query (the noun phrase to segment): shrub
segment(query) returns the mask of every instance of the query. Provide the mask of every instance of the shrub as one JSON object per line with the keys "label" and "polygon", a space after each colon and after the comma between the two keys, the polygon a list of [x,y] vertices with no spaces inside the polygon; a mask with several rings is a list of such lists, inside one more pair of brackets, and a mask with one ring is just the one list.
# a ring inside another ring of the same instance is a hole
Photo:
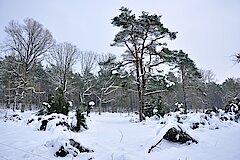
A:
{"label": "shrub", "polygon": [[159,99],[158,99],[155,109],[155,115],[159,117],[159,118],[164,116],[165,115],[165,111],[163,102]]}
{"label": "shrub", "polygon": [[85,115],[82,109],[80,108],[79,107],[76,111],[76,116],[77,122],[76,126],[74,126],[72,130],[78,132],[79,132],[82,127],[85,129],[89,128],[87,127]]}
{"label": "shrub", "polygon": [[47,109],[47,113],[49,114],[56,113],[60,113],[66,115],[68,115],[69,110],[70,106],[70,105],[66,99],[64,95],[64,93],[62,89],[60,88],[59,87],[56,91],[56,92],[55,96],[50,95],[48,98],[48,102],[49,106]]}

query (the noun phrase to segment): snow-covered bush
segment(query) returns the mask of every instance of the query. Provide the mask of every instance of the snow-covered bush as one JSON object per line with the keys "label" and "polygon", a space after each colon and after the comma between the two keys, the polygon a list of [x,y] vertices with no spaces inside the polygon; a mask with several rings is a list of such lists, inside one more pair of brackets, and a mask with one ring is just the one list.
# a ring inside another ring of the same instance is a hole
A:
{"label": "snow-covered bush", "polygon": [[12,121],[18,121],[23,119],[23,116],[18,114],[11,114],[9,115],[5,115],[4,118],[4,122],[9,121],[9,120]]}
{"label": "snow-covered bush", "polygon": [[56,129],[64,131],[70,130],[76,132],[80,131],[81,128],[87,129],[86,119],[84,113],[78,110],[77,109],[76,113],[72,112],[70,112],[68,116],[61,114],[53,113],[49,115],[42,115],[38,116],[34,115],[30,117],[27,121],[27,124],[30,125],[34,126],[36,130],[45,131],[51,131]]}
{"label": "snow-covered bush", "polygon": [[207,110],[206,113],[207,114],[211,116],[214,115],[218,117],[223,121],[229,121],[227,120],[234,121],[238,122],[240,117],[240,99],[236,97],[231,101],[230,100],[226,106],[225,106],[224,110],[213,107],[213,108]]}
{"label": "snow-covered bush", "polygon": [[146,103],[146,107],[144,109],[144,115],[147,117],[157,116],[157,118],[163,117],[165,113],[163,102],[162,103],[161,99],[155,99],[150,102]]}
{"label": "snow-covered bush", "polygon": [[27,120],[27,124],[30,125],[34,126],[36,130],[45,131],[45,130],[50,131],[54,130],[58,128],[64,131],[72,129],[71,128],[71,123],[68,119],[68,116],[61,114],[54,113],[49,115],[43,116],[45,115],[39,116],[32,116]]}
{"label": "snow-covered bush", "polygon": [[46,142],[45,146],[47,147],[51,147],[53,149],[54,155],[54,156],[59,157],[64,157],[68,155],[75,157],[79,154],[82,153],[87,152],[87,153],[91,152],[95,152],[94,151],[83,146],[78,142],[73,139],[68,139],[59,137],[56,139],[54,139]]}
{"label": "snow-covered bush", "polygon": [[9,121],[13,121],[17,122],[23,120],[24,118],[24,116],[20,113],[15,112],[10,110],[0,110],[0,119],[1,119],[5,122]]}
{"label": "snow-covered bush", "polygon": [[179,102],[175,103],[175,105],[176,107],[174,111],[176,112],[179,111],[179,112],[184,113],[184,110],[183,103],[180,103]]}
{"label": "snow-covered bush", "polygon": [[159,118],[164,116],[165,115],[165,111],[163,103],[161,100],[158,100],[155,107],[153,111],[154,112],[154,116],[155,115]]}
{"label": "snow-covered bush", "polygon": [[212,112],[210,114],[200,113],[193,113],[183,114],[179,111],[175,112],[171,112],[167,114],[162,118],[159,121],[160,125],[161,124],[177,123],[182,124],[187,128],[195,129],[199,128],[203,128],[216,129],[226,126],[231,125],[229,124],[234,123],[235,119],[234,120],[235,115],[231,113],[226,113],[222,110],[218,110],[218,113]]}
{"label": "snow-covered bush", "polygon": [[235,115],[234,119],[237,120],[239,120],[240,116],[240,99],[236,97],[231,101],[230,100],[227,106],[226,104],[225,111],[226,112],[228,112],[230,114]]}

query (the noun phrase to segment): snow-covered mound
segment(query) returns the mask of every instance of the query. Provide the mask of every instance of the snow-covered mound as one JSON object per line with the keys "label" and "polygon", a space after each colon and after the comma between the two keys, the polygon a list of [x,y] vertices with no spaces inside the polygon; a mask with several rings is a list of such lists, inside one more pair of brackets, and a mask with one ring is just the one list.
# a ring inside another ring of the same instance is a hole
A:
{"label": "snow-covered mound", "polygon": [[32,114],[33,114],[32,112],[28,111],[27,111],[23,113],[19,111],[14,111],[6,109],[0,109],[0,120],[3,120],[5,122],[9,121],[12,122],[20,122],[25,123],[23,122],[27,119],[25,118],[28,117]]}
{"label": "snow-covered mound", "polygon": [[173,142],[176,142],[182,144],[187,143],[185,144],[197,143],[195,144],[199,143],[186,132],[185,128],[181,127],[179,124],[175,123],[169,123],[165,125],[162,128],[157,131],[156,137],[153,138],[150,142],[147,147],[149,148],[148,153],[150,153],[152,149],[153,149],[158,146],[163,139]]}
{"label": "snow-covered mound", "polygon": [[218,129],[222,127],[226,127],[227,126],[236,124],[238,121],[233,113],[226,113],[221,110],[217,113],[211,112],[210,114],[200,113],[193,113],[183,114],[180,112],[171,112],[167,114],[162,118],[159,119],[159,123],[162,124],[174,123],[176,122],[180,124],[183,124],[185,128],[197,129],[198,128]]}
{"label": "snow-covered mound", "polygon": [[53,152],[55,153],[54,156],[59,157],[71,156],[76,157],[78,154],[86,152],[89,153],[89,152],[93,152],[93,150],[83,147],[81,144],[73,139],[67,139],[62,137],[58,137],[58,138],[48,141],[45,144],[46,147],[50,147]]}
{"label": "snow-covered mound", "polygon": [[[33,115],[29,117],[27,121],[27,125],[33,126],[36,129],[34,130],[45,131],[61,130],[64,131],[71,131],[69,130],[76,132],[74,131],[79,132],[77,131],[76,130],[77,122],[76,113],[74,112],[70,112],[68,116],[61,114],[53,113],[49,115],[38,115],[40,116]],[[81,125],[85,125],[79,129],[83,130],[86,129],[87,129],[87,125],[85,123],[83,121]]]}
{"label": "snow-covered mound", "polygon": [[[40,145],[45,147],[40,147],[42,148],[56,157],[75,157],[84,152],[92,152],[94,151],[83,146],[78,142],[71,135],[75,133],[71,131],[76,126],[77,122],[76,116],[76,112],[70,112],[68,116],[61,114],[55,113],[48,115],[37,114],[40,112],[27,112],[21,113],[20,111],[14,112],[10,110],[0,110],[0,124],[5,122],[5,125],[24,127],[28,127],[29,129],[33,128],[35,132],[36,131],[51,131],[45,134],[51,134],[46,137],[47,139],[41,142]],[[23,153],[30,153],[33,151],[38,150],[39,146],[35,149],[27,150],[22,150]],[[30,141],[36,139],[31,136],[28,137],[28,134],[26,134],[27,141]],[[45,157],[45,155],[39,155],[39,157]],[[28,157],[27,155],[23,154],[23,157]],[[0,151],[1,149],[1,140],[0,142]],[[0,152],[0,160],[1,158],[1,150]],[[7,146],[9,144],[3,144]],[[42,132],[37,132],[40,134]],[[11,146],[13,148],[19,149]]]}
{"label": "snow-covered mound", "polygon": [[40,130],[43,131],[47,130],[48,131],[52,131],[58,128],[60,128],[64,131],[69,130],[72,125],[72,124],[74,117],[74,116],[69,118],[69,117],[62,114],[60,114],[54,113],[49,115],[43,116],[45,115],[38,116],[34,115],[28,118],[27,123],[29,125],[30,125],[34,126],[36,130]]}

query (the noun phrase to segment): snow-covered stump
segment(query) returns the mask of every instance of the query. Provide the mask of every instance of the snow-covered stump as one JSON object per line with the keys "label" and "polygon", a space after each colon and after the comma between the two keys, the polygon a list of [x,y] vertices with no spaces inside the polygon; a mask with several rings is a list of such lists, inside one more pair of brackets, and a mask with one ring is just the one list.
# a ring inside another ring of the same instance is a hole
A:
{"label": "snow-covered stump", "polygon": [[177,127],[180,129],[176,129],[175,127],[172,127],[172,129],[171,127],[163,137],[165,139],[172,142],[182,143],[180,144],[188,143],[190,142],[195,143],[197,144],[198,142],[194,139],[187,133],[182,130],[181,127]]}
{"label": "snow-covered stump", "polygon": [[155,145],[150,146],[148,152],[149,153],[156,147],[160,144],[163,139],[173,142],[178,143],[184,144],[185,143],[189,144],[194,143],[196,143],[197,145],[198,142],[182,129],[179,125],[175,124],[167,124],[161,129],[157,136],[153,141],[153,142],[151,143]]}

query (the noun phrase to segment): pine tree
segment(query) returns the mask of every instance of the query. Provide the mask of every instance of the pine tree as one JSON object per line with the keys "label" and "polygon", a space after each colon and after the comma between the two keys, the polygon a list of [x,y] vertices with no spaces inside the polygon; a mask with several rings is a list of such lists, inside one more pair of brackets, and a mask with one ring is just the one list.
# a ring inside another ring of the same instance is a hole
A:
{"label": "pine tree", "polygon": [[[176,58],[176,66],[179,70],[181,77],[182,83],[183,101],[184,109],[184,113],[187,113],[187,89],[190,88],[191,84],[192,86],[196,80],[201,78],[201,75],[195,64],[193,60],[192,60],[187,56],[189,55],[185,53],[181,50],[177,53]],[[197,88],[196,86],[193,87]]]}
{"label": "pine tree", "polygon": [[176,32],[171,32],[166,28],[163,25],[160,20],[162,17],[155,14],[151,15],[147,12],[143,12],[138,18],[127,8],[123,7],[119,10],[121,11],[120,15],[113,18],[111,23],[115,26],[120,28],[120,30],[115,36],[113,46],[127,47],[125,58],[124,61],[126,65],[133,65],[134,67],[135,76],[137,88],[139,103],[139,119],[141,122],[144,118],[143,112],[144,108],[146,88],[146,84],[154,68],[155,67],[161,64],[169,62],[173,59],[173,55],[171,51],[166,47],[167,44],[162,42],[162,39],[167,38],[171,40],[176,39]]}

